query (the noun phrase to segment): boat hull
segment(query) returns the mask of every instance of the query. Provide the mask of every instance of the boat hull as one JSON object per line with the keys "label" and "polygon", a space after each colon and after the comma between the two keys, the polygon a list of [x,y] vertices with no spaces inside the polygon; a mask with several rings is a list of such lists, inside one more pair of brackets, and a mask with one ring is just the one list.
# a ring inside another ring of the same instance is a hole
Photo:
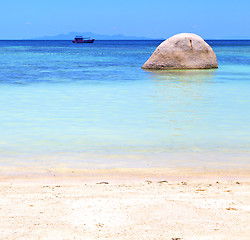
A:
{"label": "boat hull", "polygon": [[85,39],[83,40],[74,40],[71,42],[76,43],[92,43],[96,40],[94,39]]}

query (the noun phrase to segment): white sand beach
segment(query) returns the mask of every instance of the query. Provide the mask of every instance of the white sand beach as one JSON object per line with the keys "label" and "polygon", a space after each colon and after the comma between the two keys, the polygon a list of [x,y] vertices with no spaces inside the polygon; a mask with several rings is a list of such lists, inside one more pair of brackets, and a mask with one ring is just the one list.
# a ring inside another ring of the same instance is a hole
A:
{"label": "white sand beach", "polygon": [[250,179],[247,171],[229,172],[169,172],[165,169],[112,169],[110,170],[87,170],[79,172],[72,172],[53,171],[46,175],[6,176],[1,178],[0,189],[0,239],[35,239],[150,239],[217,240],[240,239],[249,239],[250,225]]}

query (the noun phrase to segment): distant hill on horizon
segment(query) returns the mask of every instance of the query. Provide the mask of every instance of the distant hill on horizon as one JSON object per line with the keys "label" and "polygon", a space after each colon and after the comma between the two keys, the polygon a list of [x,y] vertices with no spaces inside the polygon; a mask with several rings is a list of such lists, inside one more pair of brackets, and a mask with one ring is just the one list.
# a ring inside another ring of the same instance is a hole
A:
{"label": "distant hill on horizon", "polygon": [[122,34],[111,35],[107,35],[95,34],[91,32],[71,32],[67,34],[61,34],[54,36],[45,36],[36,38],[32,38],[32,40],[72,40],[77,36],[89,37],[93,38],[97,40],[153,40],[153,38],[142,37],[130,36],[126,36]]}

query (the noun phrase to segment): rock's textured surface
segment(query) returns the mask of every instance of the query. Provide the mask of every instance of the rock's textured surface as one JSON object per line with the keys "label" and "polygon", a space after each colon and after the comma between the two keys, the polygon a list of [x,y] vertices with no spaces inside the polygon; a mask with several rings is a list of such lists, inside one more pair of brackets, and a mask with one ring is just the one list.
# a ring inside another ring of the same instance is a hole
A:
{"label": "rock's textured surface", "polygon": [[199,36],[195,34],[189,33],[180,33],[182,34],[177,34],[161,43],[156,49],[155,51],[147,61],[142,67],[144,69],[205,69],[218,68],[217,58],[214,52],[210,46]]}

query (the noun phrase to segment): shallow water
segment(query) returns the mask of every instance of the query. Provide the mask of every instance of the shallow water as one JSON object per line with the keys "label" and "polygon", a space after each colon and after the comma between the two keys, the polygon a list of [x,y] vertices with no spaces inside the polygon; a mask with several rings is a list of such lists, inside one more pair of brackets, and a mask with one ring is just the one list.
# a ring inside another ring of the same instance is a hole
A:
{"label": "shallow water", "polygon": [[41,165],[81,167],[149,167],[190,166],[211,167],[244,166],[249,163],[250,145],[250,41],[208,41],[218,57],[219,70],[165,71],[149,72],[140,68],[161,41],[97,41],[93,44],[73,44],[69,41],[0,41],[0,164],[12,166],[37,166]]}

